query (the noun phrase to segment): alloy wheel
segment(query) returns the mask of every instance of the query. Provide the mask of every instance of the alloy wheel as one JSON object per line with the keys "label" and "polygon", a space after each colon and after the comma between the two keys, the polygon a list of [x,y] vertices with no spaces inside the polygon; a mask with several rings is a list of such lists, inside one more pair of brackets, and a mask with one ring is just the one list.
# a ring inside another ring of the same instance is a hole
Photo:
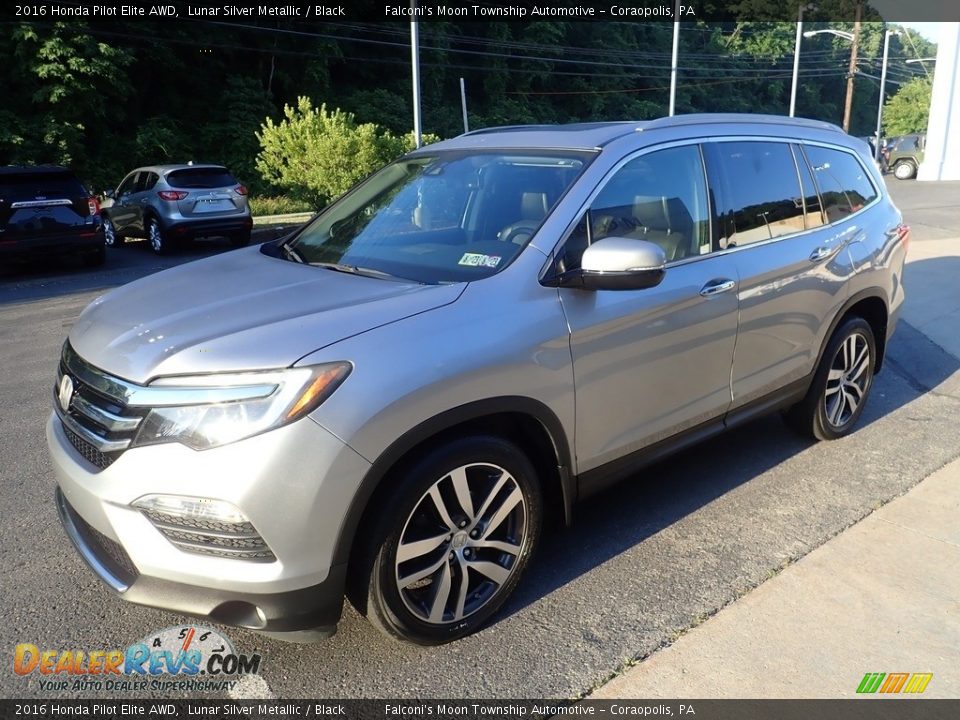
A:
{"label": "alloy wheel", "polygon": [[861,332],[854,332],[843,341],[837,351],[828,374],[824,398],[825,417],[833,428],[841,428],[851,421],[866,395],[873,375],[869,370],[872,364],[870,348],[867,338]]}
{"label": "alloy wheel", "polygon": [[149,241],[152,249],[157,253],[163,252],[163,240],[161,231],[159,225],[156,221],[151,221],[149,225]]}
{"label": "alloy wheel", "polygon": [[115,229],[112,222],[109,218],[103,218],[103,225],[105,245],[108,247],[114,246],[116,242],[116,236]]}
{"label": "alloy wheel", "polygon": [[486,606],[511,577],[528,540],[529,518],[524,495],[516,480],[502,467],[484,462],[459,466],[435,482],[420,498],[406,522],[396,550],[395,577],[399,593],[406,607],[420,620],[435,625],[444,625],[461,621]]}

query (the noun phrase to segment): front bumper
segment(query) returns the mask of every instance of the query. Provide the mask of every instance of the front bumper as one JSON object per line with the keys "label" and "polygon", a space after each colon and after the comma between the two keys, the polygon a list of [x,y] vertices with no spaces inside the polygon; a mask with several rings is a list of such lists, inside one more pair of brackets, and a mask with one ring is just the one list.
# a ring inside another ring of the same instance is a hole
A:
{"label": "front bumper", "polygon": [[211,620],[226,625],[277,633],[313,630],[317,638],[334,634],[342,610],[346,571],[346,565],[332,566],[324,582],[303,589],[279,593],[239,593],[178,583],[140,575],[121,546],[99,533],[80,517],[57,487],[55,500],[62,525],[68,537],[84,561],[105,584],[129,602]]}
{"label": "front bumper", "polygon": [[[90,464],[70,443],[56,414],[47,423],[47,440],[58,486],[57,502],[64,528],[81,556],[100,578],[126,601],[212,619],[221,623],[270,632],[287,632],[317,628],[333,631],[342,609],[345,566],[333,564],[333,553],[348,506],[369,464],[343,443],[309,419],[220,448],[199,452],[174,443],[127,450],[105,470]],[[132,502],[143,495],[158,493],[210,498],[232,503],[246,515],[277,558],[270,563],[191,553],[174,545]]]}

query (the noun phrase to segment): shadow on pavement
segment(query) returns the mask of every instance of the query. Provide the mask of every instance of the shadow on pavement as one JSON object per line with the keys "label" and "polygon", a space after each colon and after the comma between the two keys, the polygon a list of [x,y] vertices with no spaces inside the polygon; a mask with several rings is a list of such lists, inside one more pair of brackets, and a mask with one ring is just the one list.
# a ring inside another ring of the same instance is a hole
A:
{"label": "shadow on pavement", "polygon": [[[494,620],[494,624],[645,540],[729,492],[818,443],[795,435],[775,414],[723,434],[642,470],[639,474],[576,506],[574,526],[567,530],[547,532],[541,544],[541,549],[516,594]],[[885,362],[853,438],[877,421],[933,389],[960,370],[960,362],[901,319],[888,349]],[[893,374],[902,377],[910,388],[906,396],[885,393],[885,381]]]}

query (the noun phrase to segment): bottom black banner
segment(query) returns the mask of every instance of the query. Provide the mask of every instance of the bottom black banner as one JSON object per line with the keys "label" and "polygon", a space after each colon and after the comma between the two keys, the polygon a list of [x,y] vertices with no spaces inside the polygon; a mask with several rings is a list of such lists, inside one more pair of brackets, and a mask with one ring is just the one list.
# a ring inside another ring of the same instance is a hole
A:
{"label": "bottom black banner", "polygon": [[588,700],[581,701],[481,700],[155,700],[0,700],[0,718],[204,718],[343,718],[362,720],[483,720],[490,718],[537,720],[556,717],[616,719],[641,718],[689,718],[699,720],[855,720],[935,720],[960,717],[960,700],[934,700],[874,697],[846,700]]}

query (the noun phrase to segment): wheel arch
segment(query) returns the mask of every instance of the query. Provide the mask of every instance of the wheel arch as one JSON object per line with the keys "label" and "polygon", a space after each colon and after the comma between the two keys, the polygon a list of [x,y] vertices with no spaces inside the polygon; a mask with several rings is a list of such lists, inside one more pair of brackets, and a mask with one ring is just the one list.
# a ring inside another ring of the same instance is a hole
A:
{"label": "wheel arch", "polygon": [[525,451],[537,470],[544,496],[547,517],[560,515],[565,523],[570,523],[572,506],[576,498],[576,485],[571,470],[570,448],[561,422],[554,412],[544,404],[531,398],[516,396],[507,396],[481,400],[456,407],[431,418],[410,429],[388,447],[375,461],[365,475],[347,513],[340,531],[332,562],[336,564],[350,562],[358,531],[371,521],[373,512],[388,495],[391,489],[383,481],[396,467],[401,467],[416,451],[425,451],[449,439],[467,434],[492,435],[516,442]]}
{"label": "wheel arch", "polygon": [[823,340],[814,369],[819,366],[826,348],[837,328],[844,321],[849,317],[856,316],[861,317],[869,323],[874,334],[874,339],[876,344],[877,356],[874,373],[878,373],[881,369],[885,353],[888,330],[889,311],[886,299],[879,288],[870,288],[861,291],[851,296],[836,315]]}

